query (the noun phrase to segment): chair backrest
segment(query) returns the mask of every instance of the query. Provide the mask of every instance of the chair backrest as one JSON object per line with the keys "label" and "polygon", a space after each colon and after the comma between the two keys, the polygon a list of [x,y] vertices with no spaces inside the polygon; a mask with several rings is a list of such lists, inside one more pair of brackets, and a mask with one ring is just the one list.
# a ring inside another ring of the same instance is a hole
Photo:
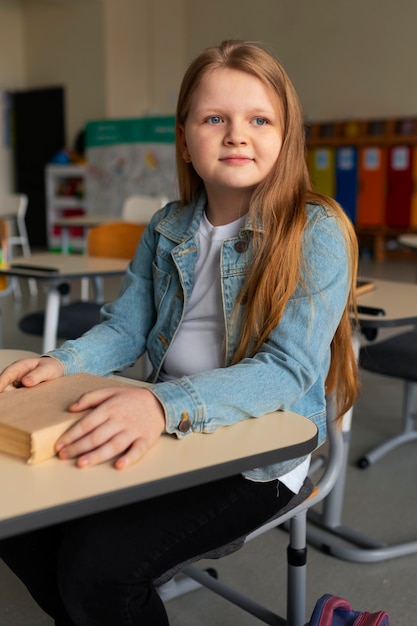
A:
{"label": "chair backrest", "polygon": [[88,233],[87,251],[89,255],[106,257],[131,259],[134,255],[138,242],[146,227],[142,224],[127,222],[110,222],[91,228]]}
{"label": "chair backrest", "polygon": [[[8,249],[9,245],[10,228],[9,223],[5,220],[0,218],[0,266],[8,262],[9,257],[9,253]],[[8,283],[7,276],[0,276],[0,289],[1,295],[6,295],[5,293],[6,289],[8,292]]]}
{"label": "chair backrest", "polygon": [[0,194],[0,216],[2,219],[10,221],[13,226],[13,230],[8,237],[10,246],[18,245],[22,248],[23,254],[27,255],[30,254],[30,249],[25,220],[28,203],[28,198],[26,194],[10,193],[8,194]]}
{"label": "chair backrest", "polygon": [[28,200],[27,196],[24,194],[11,193],[7,194],[0,194],[0,217],[5,218],[9,218],[16,217],[23,213],[23,217],[26,211]]}
{"label": "chair backrest", "polygon": [[164,196],[131,195],[126,199],[123,205],[122,212],[122,219],[127,221],[148,224],[154,213],[168,202],[168,199]]}
{"label": "chair backrest", "polygon": [[[7,245],[7,241],[10,235],[10,228],[9,223],[5,220],[1,218],[0,219],[0,240],[2,249],[3,249],[3,245]],[[7,259],[2,259],[2,260],[6,260]],[[7,254],[6,257],[7,258]]]}

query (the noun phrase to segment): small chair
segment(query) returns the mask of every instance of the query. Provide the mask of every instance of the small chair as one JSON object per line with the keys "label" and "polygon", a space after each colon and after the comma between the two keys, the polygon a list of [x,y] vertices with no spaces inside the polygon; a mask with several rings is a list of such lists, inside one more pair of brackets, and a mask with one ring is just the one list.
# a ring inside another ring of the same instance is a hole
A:
{"label": "small chair", "polygon": [[[0,244],[1,254],[0,265],[8,262],[8,253],[10,234],[10,226],[8,222],[0,218]],[[13,287],[12,283],[6,275],[0,277],[0,298],[6,297],[13,291]],[[1,309],[0,311],[0,348],[2,348],[3,344],[2,322]]]}
{"label": "small chair", "polygon": [[[124,222],[104,223],[89,230],[87,248],[89,255],[94,256],[131,259],[134,255],[138,242],[145,228],[143,224]],[[95,301],[78,300],[60,307],[58,329],[58,337],[62,339],[75,339],[86,332],[100,321],[100,310],[103,303],[102,297],[96,297]],[[30,313],[22,318],[19,323],[20,330],[28,334],[42,336],[44,327],[45,316],[44,311]],[[101,291],[97,285],[97,291]]]}
{"label": "small chair", "polygon": [[[0,266],[8,263],[9,259],[10,226],[8,221],[0,218]],[[10,284],[10,281],[7,276],[3,275],[4,276],[0,276],[0,296],[6,296],[11,292],[12,288]]]}
{"label": "small chair", "polygon": [[123,205],[122,212],[122,219],[127,221],[148,224],[156,211],[161,208],[168,202],[168,198],[164,196],[130,195],[132,196],[127,197]]}
{"label": "small chair", "polygon": [[[22,255],[30,255],[31,251],[26,226],[25,219],[28,203],[28,198],[26,194],[10,193],[0,195],[0,217],[9,223],[10,228],[10,232],[8,240],[9,252],[9,259],[14,256],[14,246],[20,247]],[[11,281],[15,298],[20,298],[21,294],[18,279],[14,277]],[[37,284],[35,279],[29,279],[28,283],[31,295],[36,297],[37,293]]]}
{"label": "small chair", "polygon": [[[328,426],[328,449],[324,470],[316,486],[307,478],[298,496],[293,499],[290,506],[280,512],[279,516],[271,520],[247,536],[214,551],[196,558],[195,561],[205,558],[220,558],[234,552],[262,534],[274,528],[285,524],[289,531],[289,544],[287,552],[287,617],[284,619],[263,606],[219,581],[208,571],[201,570],[188,563],[181,564],[174,570],[168,572],[156,582],[161,598],[166,601],[199,587],[204,586],[258,618],[261,622],[275,626],[304,626],[306,622],[306,607],[307,567],[306,561],[307,547],[307,512],[327,496],[335,484],[343,467],[344,452],[343,431],[334,421],[331,405],[329,401],[327,422]],[[187,576],[180,580],[171,578],[180,571]],[[259,572],[253,574],[259,576]]]}
{"label": "small chair", "polygon": [[400,379],[404,381],[404,390],[402,416],[402,429],[400,433],[367,453],[358,460],[358,466],[363,469],[376,461],[392,450],[404,444],[417,441],[417,430],[415,429],[417,417],[417,328],[373,344],[366,345],[361,348],[359,358],[359,364],[362,369],[384,376]]}

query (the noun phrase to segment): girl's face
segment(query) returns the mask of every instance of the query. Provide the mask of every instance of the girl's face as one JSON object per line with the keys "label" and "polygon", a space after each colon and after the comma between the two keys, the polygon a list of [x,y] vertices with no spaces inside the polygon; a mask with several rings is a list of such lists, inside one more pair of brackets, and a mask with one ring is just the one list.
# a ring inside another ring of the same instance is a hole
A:
{"label": "girl's face", "polygon": [[204,182],[209,199],[211,194],[226,192],[230,199],[230,192],[235,191],[237,196],[242,200],[242,192],[246,193],[248,202],[253,188],[265,179],[276,162],[282,145],[282,116],[279,101],[272,91],[258,78],[239,70],[222,68],[215,70],[204,77],[192,96],[190,111],[184,126],[180,130],[181,145],[184,159],[192,162],[193,166]]}

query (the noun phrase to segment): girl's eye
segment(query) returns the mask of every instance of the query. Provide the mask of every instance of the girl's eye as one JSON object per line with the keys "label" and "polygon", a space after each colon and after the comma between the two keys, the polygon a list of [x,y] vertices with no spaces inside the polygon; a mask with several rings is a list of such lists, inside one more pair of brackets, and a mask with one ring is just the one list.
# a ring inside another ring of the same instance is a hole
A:
{"label": "girl's eye", "polygon": [[222,122],[222,118],[219,116],[210,116],[207,120],[208,123],[211,124],[219,124]]}
{"label": "girl's eye", "polygon": [[253,123],[260,126],[265,125],[267,124],[267,120],[265,118],[261,117],[256,117],[255,119],[254,117]]}

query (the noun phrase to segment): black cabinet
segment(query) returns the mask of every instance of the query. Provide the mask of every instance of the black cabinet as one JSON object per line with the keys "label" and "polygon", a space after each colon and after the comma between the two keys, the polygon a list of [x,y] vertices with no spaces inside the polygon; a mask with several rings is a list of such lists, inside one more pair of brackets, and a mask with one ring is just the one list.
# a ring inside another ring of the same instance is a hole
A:
{"label": "black cabinet", "polygon": [[47,243],[45,178],[45,167],[54,155],[66,146],[65,135],[65,122],[64,91],[63,87],[53,87],[18,91],[10,93],[14,184],[15,191],[27,194],[29,201],[26,219],[29,240],[32,248],[45,248]]}

